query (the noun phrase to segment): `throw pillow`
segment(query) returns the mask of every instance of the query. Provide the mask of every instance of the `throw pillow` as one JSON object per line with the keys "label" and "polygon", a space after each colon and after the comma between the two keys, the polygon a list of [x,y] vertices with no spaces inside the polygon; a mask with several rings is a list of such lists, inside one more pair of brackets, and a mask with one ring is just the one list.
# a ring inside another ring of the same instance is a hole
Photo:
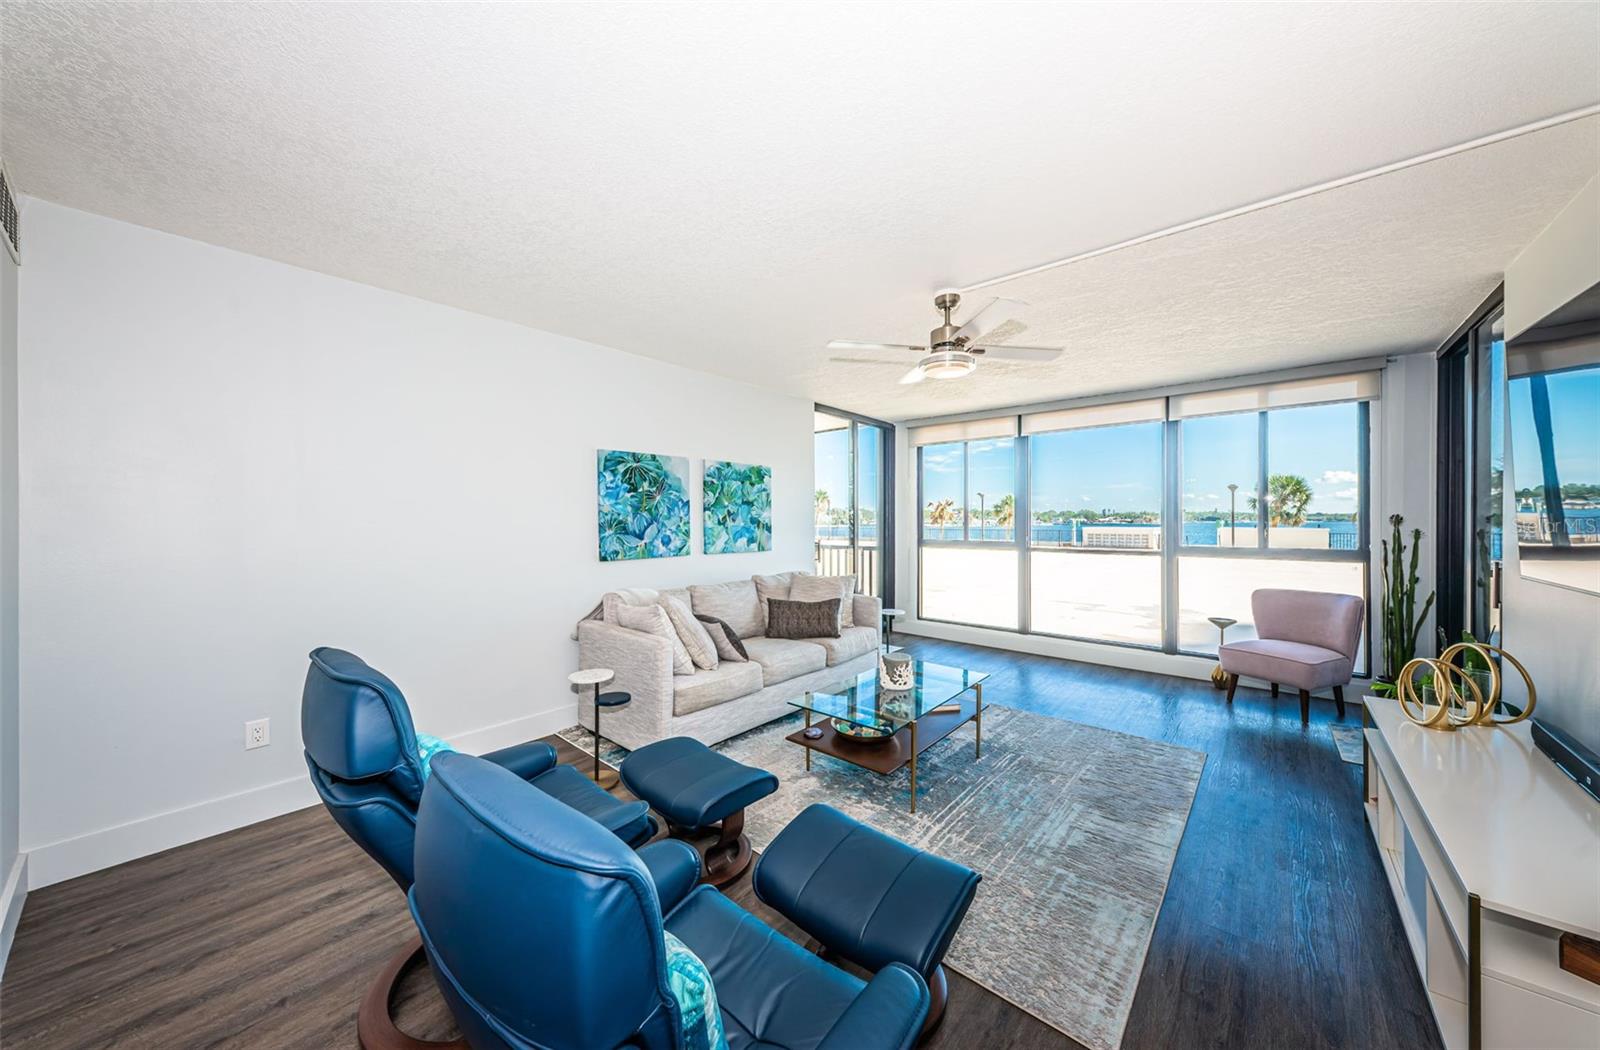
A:
{"label": "throw pillow", "polygon": [[792,582],[788,598],[795,601],[817,601],[835,597],[840,598],[840,628],[854,626],[853,609],[853,596],[857,582],[854,576],[796,576]]}
{"label": "throw pillow", "polygon": [[805,602],[774,599],[769,600],[769,621],[767,634],[768,638],[797,639],[801,640],[824,637],[840,637],[839,614],[840,598],[832,598],[823,601]]}
{"label": "throw pillow", "polygon": [[695,667],[710,670],[718,666],[719,655],[713,640],[691,611],[687,604],[676,597],[663,594],[660,604],[666,611],[681,642],[687,650]]}
{"label": "throw pillow", "polygon": [[668,639],[672,647],[673,657],[673,674],[689,675],[694,673],[694,663],[664,608],[655,604],[639,606],[620,604],[615,608],[619,626]]}
{"label": "throw pillow", "polygon": [[764,631],[768,621],[768,602],[773,598],[787,600],[790,596],[790,586],[795,573],[784,573],[773,575],[752,575],[761,609],[761,621]]}
{"label": "throw pillow", "polygon": [[748,653],[737,633],[730,624],[713,616],[696,614],[696,618],[704,625],[715,646],[721,661],[748,662]]}
{"label": "throw pillow", "polygon": [[415,736],[418,744],[418,757],[423,781],[427,780],[431,773],[431,760],[437,754],[456,750],[448,742],[439,738],[418,732]]}
{"label": "throw pillow", "polygon": [[704,962],[678,938],[669,931],[664,931],[668,985],[680,1009],[680,1030],[685,1050],[729,1050],[710,973]]}

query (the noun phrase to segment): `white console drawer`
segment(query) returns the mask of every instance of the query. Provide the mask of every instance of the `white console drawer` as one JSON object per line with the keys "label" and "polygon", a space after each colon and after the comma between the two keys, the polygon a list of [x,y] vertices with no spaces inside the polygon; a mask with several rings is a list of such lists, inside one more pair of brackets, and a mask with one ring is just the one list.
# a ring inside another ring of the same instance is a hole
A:
{"label": "white console drawer", "polygon": [[1484,974],[1482,984],[1483,1050],[1600,1050],[1600,1014],[1528,990]]}

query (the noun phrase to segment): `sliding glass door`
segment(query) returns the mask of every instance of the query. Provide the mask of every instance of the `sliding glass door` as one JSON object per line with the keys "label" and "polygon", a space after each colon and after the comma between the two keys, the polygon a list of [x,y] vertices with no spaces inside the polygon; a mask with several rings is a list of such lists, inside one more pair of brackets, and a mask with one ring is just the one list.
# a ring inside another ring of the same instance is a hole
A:
{"label": "sliding glass door", "polygon": [[815,531],[815,571],[820,575],[856,575],[861,593],[886,597],[892,582],[892,563],[880,553],[892,549],[892,469],[885,454],[892,451],[891,425],[819,406],[814,413]]}

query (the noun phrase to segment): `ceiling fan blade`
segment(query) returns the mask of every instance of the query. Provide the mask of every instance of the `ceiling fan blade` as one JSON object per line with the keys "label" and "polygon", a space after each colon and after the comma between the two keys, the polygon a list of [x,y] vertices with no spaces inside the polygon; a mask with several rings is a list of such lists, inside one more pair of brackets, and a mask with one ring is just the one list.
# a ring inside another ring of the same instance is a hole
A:
{"label": "ceiling fan blade", "polygon": [[924,351],[928,348],[904,344],[894,344],[854,341],[847,340],[834,340],[826,343],[826,348],[831,350],[870,351]]}
{"label": "ceiling fan blade", "polygon": [[1054,360],[1063,352],[1063,348],[1021,346],[988,346],[974,349],[981,350],[983,357],[995,360],[1035,361],[1047,361]]}
{"label": "ceiling fan blade", "polygon": [[977,342],[1009,321],[1018,320],[1027,304],[1019,300],[997,297],[981,306],[965,320],[961,323],[958,334],[967,338],[971,342]]}
{"label": "ceiling fan blade", "polygon": [[924,376],[920,366],[911,368],[898,382],[902,385],[908,385],[918,383],[923,381]]}

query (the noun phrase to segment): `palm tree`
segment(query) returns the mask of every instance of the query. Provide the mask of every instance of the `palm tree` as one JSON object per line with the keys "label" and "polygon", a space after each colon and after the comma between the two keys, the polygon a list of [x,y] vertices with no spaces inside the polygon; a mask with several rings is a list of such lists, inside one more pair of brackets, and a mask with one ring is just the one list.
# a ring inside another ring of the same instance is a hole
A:
{"label": "palm tree", "polygon": [[819,489],[815,490],[815,511],[817,523],[822,523],[827,520],[831,499],[826,489]]}
{"label": "palm tree", "polygon": [[927,508],[927,523],[940,526],[955,524],[956,516],[953,499],[946,498],[935,502],[930,501]]}
{"label": "palm tree", "polygon": [[996,524],[1003,528],[1010,527],[1014,523],[1015,511],[1014,495],[1008,494],[998,500],[994,507],[994,513]]}
{"label": "palm tree", "polygon": [[[1270,526],[1299,526],[1304,524],[1308,505],[1313,497],[1313,491],[1304,477],[1288,474],[1273,474],[1268,479],[1268,506]],[[1255,496],[1247,500],[1248,508],[1256,510],[1257,502]]]}

